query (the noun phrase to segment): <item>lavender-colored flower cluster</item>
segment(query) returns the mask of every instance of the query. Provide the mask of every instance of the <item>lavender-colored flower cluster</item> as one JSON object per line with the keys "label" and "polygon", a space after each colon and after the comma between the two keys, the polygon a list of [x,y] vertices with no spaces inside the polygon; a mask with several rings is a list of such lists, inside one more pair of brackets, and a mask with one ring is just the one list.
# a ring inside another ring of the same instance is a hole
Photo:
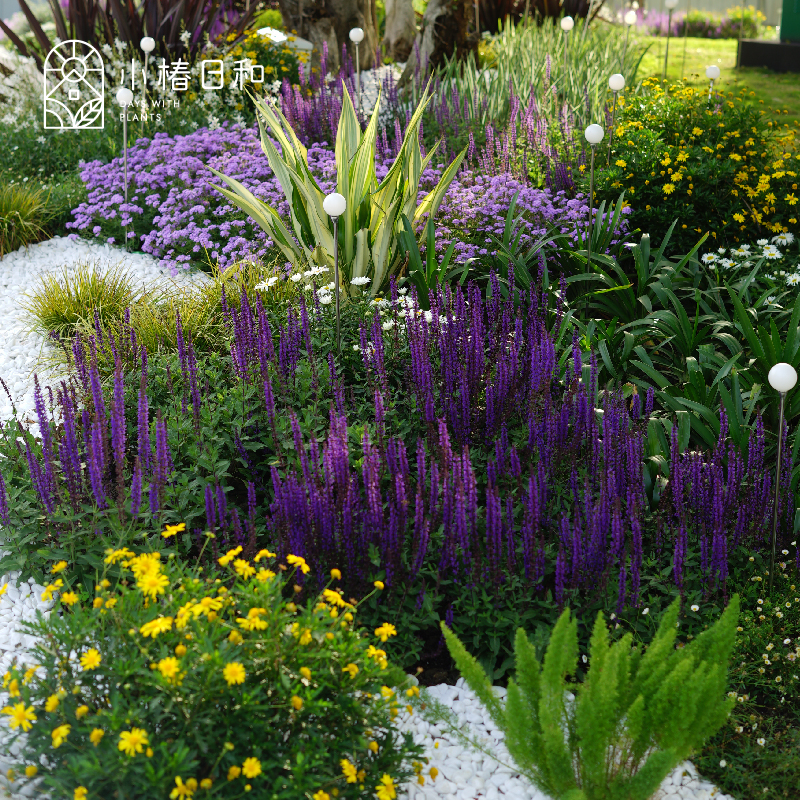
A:
{"label": "lavender-colored flower cluster", "polygon": [[[142,249],[160,258],[162,264],[175,270],[212,260],[223,269],[240,259],[265,257],[272,244],[263,231],[211,186],[217,182],[209,168],[217,169],[240,181],[258,197],[276,208],[288,222],[290,211],[284,195],[262,151],[256,129],[226,125],[216,130],[201,129],[186,136],[157,135],[153,140],[141,139],[128,151],[129,173],[132,177],[128,204],[124,202],[123,165],[119,157],[107,165],[95,161],[83,166],[82,177],[88,188],[88,199],[73,211],[74,221],[67,226],[98,237],[130,227],[130,238],[138,231]],[[448,190],[439,212],[437,247],[445,248],[455,239],[458,262],[495,252],[487,235],[502,236],[505,216],[516,192],[524,245],[545,231],[547,224],[558,225],[563,233],[574,233],[576,226],[588,222],[588,205],[581,195],[570,199],[564,191],[554,193],[532,187],[508,172],[485,174],[486,165],[479,162],[477,170],[463,169]],[[323,143],[310,145],[308,163],[324,192],[334,190],[336,168],[333,150]],[[378,180],[385,176],[397,152],[384,135],[375,161]],[[430,165],[422,175],[420,200],[437,183],[443,167]]]}

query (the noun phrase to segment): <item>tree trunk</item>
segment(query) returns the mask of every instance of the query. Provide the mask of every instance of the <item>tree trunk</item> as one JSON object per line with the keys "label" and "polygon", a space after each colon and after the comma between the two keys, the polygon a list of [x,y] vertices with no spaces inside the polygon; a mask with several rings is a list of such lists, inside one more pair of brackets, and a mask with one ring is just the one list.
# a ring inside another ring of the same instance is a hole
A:
{"label": "tree trunk", "polygon": [[346,46],[355,64],[355,47],[349,40],[349,30],[360,26],[364,32],[364,39],[359,45],[360,69],[367,69],[373,66],[379,44],[376,5],[374,0],[278,0],[285,29],[296,31],[298,35],[309,40],[316,50],[312,58],[313,63],[319,66],[324,43],[328,45],[328,71],[337,73],[341,65],[341,53],[342,45]]}
{"label": "tree trunk", "polygon": [[383,41],[384,54],[390,59],[403,62],[407,60],[412,49],[417,33],[416,19],[412,0],[385,0],[386,17],[385,22],[385,33]]}
{"label": "tree trunk", "polygon": [[478,36],[474,32],[470,34],[470,27],[474,27],[474,0],[430,0],[423,17],[421,28],[416,38],[416,46],[411,52],[399,83],[402,87],[412,80],[418,67],[423,77],[444,64],[445,56],[464,59],[471,50],[477,55]]}

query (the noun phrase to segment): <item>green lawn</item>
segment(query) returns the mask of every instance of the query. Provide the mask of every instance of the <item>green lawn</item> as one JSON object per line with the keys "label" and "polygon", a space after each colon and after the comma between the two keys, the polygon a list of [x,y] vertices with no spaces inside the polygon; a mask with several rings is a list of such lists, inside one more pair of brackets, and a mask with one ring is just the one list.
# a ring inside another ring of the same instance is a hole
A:
{"label": "green lawn", "polygon": [[[792,125],[800,125],[800,76],[796,73],[775,73],[762,68],[744,68],[736,70],[737,40],[716,40],[697,38],[671,38],[670,43],[668,73],[668,78],[677,79],[684,75],[692,85],[709,85],[705,75],[705,68],[714,63],[721,69],[721,77],[714,85],[725,91],[736,91],[743,86],[755,93],[755,99],[760,100],[775,113],[777,118]],[[651,45],[642,62],[638,75],[639,79],[662,75],[666,40],[655,37],[641,37]],[[684,43],[686,52],[684,68]]]}

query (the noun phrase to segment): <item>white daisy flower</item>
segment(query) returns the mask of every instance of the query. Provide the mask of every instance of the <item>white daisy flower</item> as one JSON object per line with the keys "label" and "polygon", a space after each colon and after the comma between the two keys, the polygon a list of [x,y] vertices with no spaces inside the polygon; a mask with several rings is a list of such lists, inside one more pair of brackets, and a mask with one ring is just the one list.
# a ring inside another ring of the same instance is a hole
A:
{"label": "white daisy flower", "polygon": [[701,259],[702,263],[707,264],[712,263],[717,260],[717,255],[712,253],[708,253],[703,255]]}
{"label": "white daisy flower", "polygon": [[394,322],[390,320],[391,321],[384,322],[382,326],[383,331],[387,331],[391,330],[394,326]]}
{"label": "white daisy flower", "polygon": [[295,273],[290,276],[290,280],[296,283],[303,279],[303,275],[300,273]]}
{"label": "white daisy flower", "polygon": [[758,240],[757,241],[757,245],[762,247],[768,244],[770,240],[766,239],[760,239]]}
{"label": "white daisy flower", "polygon": [[333,302],[333,298],[329,293],[324,295],[319,295],[319,300],[322,305],[327,305]]}
{"label": "white daisy flower", "polygon": [[720,255],[725,253],[727,248],[721,247],[719,249],[718,247],[718,252]]}
{"label": "white daisy flower", "polygon": [[791,286],[795,286],[800,284],[800,274],[795,273],[789,276],[786,280],[787,284]]}
{"label": "white daisy flower", "polygon": [[261,282],[255,286],[255,290],[266,291],[277,283],[279,279],[277,276],[272,276],[266,281]]}
{"label": "white daisy flower", "polygon": [[786,233],[782,233],[772,238],[772,243],[784,246],[791,244],[795,238],[793,234],[788,232]]}
{"label": "white daisy flower", "polygon": [[720,260],[720,264],[726,269],[733,267],[735,263],[732,259],[728,258],[724,258]]}
{"label": "white daisy flower", "polygon": [[363,276],[361,277],[356,277],[351,280],[351,285],[358,286],[363,286],[369,283],[371,280],[369,277]]}

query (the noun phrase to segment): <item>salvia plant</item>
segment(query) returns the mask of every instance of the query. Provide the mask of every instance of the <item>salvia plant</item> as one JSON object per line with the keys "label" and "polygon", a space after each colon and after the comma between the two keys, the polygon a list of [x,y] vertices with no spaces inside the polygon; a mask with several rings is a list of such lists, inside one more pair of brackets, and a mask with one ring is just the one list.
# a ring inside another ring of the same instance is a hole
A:
{"label": "salvia plant", "polygon": [[[435,149],[422,157],[418,133],[421,115],[431,96],[426,91],[406,128],[401,148],[387,174],[379,184],[375,170],[375,160],[380,99],[364,132],[346,88],[337,131],[335,153],[337,182],[335,190],[346,198],[346,209],[339,221],[339,242],[333,242],[333,223],[323,209],[324,194],[309,168],[306,149],[283,114],[258,98],[252,99],[258,111],[262,147],[283,191],[291,212],[292,232],[287,228],[278,211],[260,200],[242,184],[218,171],[211,170],[231,188],[214,187],[259,224],[294,266],[316,265],[332,267],[336,247],[341,249],[340,266],[345,289],[349,288],[353,279],[369,278],[373,296],[386,287],[388,279],[399,269],[402,258],[398,239],[404,214],[416,223],[426,215],[434,217],[464,158],[464,151],[446,168],[435,187],[419,203],[418,196],[420,177],[434,155]],[[280,146],[280,151],[268,134],[268,130]]]}
{"label": "salvia plant", "polygon": [[578,662],[578,622],[566,608],[555,626],[541,664],[523,629],[518,629],[515,640],[516,675],[509,682],[506,704],[501,704],[480,664],[470,655],[454,633],[443,623],[441,628],[457,666],[504,735],[508,750],[519,770],[547,795],[560,800],[649,800],[669,773],[722,726],[737,699],[726,696],[727,664],[735,641],[739,602],[736,595],[714,625],[685,646],[675,647],[680,602],[676,599],[665,614],[652,641],[643,652],[634,647],[631,633],[611,644],[602,611],[597,617],[589,647],[589,668],[582,684],[567,684],[566,677],[576,673]]}
{"label": "salvia plant", "polygon": [[[740,549],[766,546],[775,484],[764,460],[764,425],[758,424],[746,459],[729,443],[724,415],[717,445],[709,454],[682,451],[676,426],[653,460],[652,391],[627,404],[620,394],[598,392],[595,354],[585,354],[563,305],[554,308],[533,289],[519,293],[512,277],[505,298],[495,275],[489,301],[475,285],[429,292],[430,310],[395,288],[350,334],[355,340],[338,364],[317,335],[330,330],[330,305],[290,308],[283,323],[270,322],[259,296],[254,308],[246,296],[223,304],[231,354],[216,361],[199,357],[176,318],[178,358],[151,362],[130,327],[109,336],[97,320],[95,336],[74,342],[72,376],[53,391],[35,390],[39,442],[17,421],[4,427],[0,519],[16,541],[2,565],[41,574],[42,556],[66,558],[88,573],[101,566],[102,546],[135,539],[143,528],[185,521],[180,548],[191,553],[210,529],[221,546],[272,546],[277,552],[303,555],[318,573],[347,562],[346,590],[355,593],[375,579],[386,581],[386,603],[454,603],[477,586],[499,599],[512,591],[562,606],[575,596],[621,611],[642,606],[654,575],[666,594],[725,595],[731,561]],[[781,492],[780,537],[786,538],[794,511]],[[101,378],[100,362],[115,364],[112,375]]]}

